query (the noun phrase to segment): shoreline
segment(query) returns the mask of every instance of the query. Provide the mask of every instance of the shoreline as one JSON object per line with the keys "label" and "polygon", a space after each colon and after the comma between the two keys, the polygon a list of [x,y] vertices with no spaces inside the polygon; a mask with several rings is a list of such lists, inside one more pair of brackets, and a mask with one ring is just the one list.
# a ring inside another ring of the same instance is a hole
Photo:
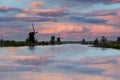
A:
{"label": "shoreline", "polygon": [[34,43],[27,42],[21,41],[18,42],[14,41],[10,41],[6,42],[7,41],[3,42],[0,42],[0,47],[16,47],[29,46],[42,46],[53,45],[57,45],[70,44],[76,44],[89,45],[89,44],[93,46],[90,47],[96,47],[107,48],[120,49],[120,43],[113,43],[99,44],[94,44],[93,42],[89,42],[89,41],[85,43],[83,43],[79,41],[64,41],[59,43],[55,42],[56,43],[51,43],[46,41],[45,43],[45,41]]}
{"label": "shoreline", "polygon": [[120,44],[115,43],[117,44],[111,44],[107,43],[109,44],[101,44],[91,46],[93,47],[97,47],[106,48],[119,49],[120,49]]}

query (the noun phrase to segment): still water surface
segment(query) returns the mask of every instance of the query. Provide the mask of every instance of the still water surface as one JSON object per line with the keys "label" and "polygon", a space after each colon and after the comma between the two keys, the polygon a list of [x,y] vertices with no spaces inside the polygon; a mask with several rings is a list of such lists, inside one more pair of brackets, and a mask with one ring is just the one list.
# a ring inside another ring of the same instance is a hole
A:
{"label": "still water surface", "polygon": [[1,47],[0,50],[0,80],[120,80],[120,50],[114,49],[101,48],[89,47],[88,45],[72,44],[67,44],[65,45],[45,46],[25,47]]}

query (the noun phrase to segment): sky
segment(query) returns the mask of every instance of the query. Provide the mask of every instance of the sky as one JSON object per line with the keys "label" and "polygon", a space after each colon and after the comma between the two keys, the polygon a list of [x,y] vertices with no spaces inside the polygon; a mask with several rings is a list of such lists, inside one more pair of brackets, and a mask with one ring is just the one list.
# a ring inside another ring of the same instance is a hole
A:
{"label": "sky", "polygon": [[36,34],[36,38],[40,41],[45,40],[49,40],[51,35],[60,36],[64,39],[62,40],[80,40],[84,38],[88,40],[94,40],[95,38],[99,38],[102,36],[104,36],[108,38],[109,39],[117,39],[117,38],[120,34],[120,8],[120,0],[0,0],[0,38],[1,38],[5,40],[21,40],[23,41],[27,39],[28,33],[32,31],[32,23],[34,23],[35,28],[38,33]]}

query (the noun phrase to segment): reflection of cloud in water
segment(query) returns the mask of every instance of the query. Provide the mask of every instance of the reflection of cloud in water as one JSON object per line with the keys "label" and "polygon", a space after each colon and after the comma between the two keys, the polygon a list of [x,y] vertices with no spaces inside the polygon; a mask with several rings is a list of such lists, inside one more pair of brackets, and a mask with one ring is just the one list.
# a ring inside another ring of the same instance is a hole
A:
{"label": "reflection of cloud in water", "polygon": [[[0,80],[118,80],[120,79],[119,74],[120,76],[120,67],[119,69],[120,63],[120,57],[119,52],[118,50],[114,50],[113,49],[114,53],[110,51],[112,51],[112,49],[100,50],[102,49],[98,48],[97,49],[93,47],[91,48],[84,46],[83,47],[80,45],[75,46],[67,45],[63,47],[62,45],[58,46],[54,46],[52,47],[50,46],[42,47],[38,47],[38,46],[34,48],[34,54],[30,54],[24,55],[27,53],[23,53],[24,52],[25,52],[29,53],[28,48],[28,47],[24,49],[27,49],[27,51],[21,48],[24,51],[21,53],[23,54],[17,54],[19,50],[20,52],[20,49],[19,48],[11,50],[11,48],[7,50],[9,52],[10,51],[16,54],[11,54],[8,53],[8,55],[0,54]],[[86,50],[87,51],[82,51],[82,50]],[[105,53],[105,57],[104,55]]]}
{"label": "reflection of cloud in water", "polygon": [[[119,80],[120,70],[119,71],[120,61],[120,56],[113,56],[115,57],[110,57],[96,58],[84,59],[72,62],[58,61],[51,61],[51,64],[47,65],[42,65],[34,64],[37,62],[34,60],[33,61],[32,63],[31,61],[31,66],[29,66],[28,64],[29,62],[29,59],[37,59],[36,57],[34,58],[33,57],[29,58],[25,57],[27,58],[25,60],[27,60],[28,58],[28,61],[26,61],[22,61],[26,63],[26,66],[18,65],[20,66],[0,66],[0,71],[5,72],[12,72],[12,71],[16,72],[19,76],[17,80],[24,79],[22,80],[27,80],[31,79],[36,80],[40,79],[41,80],[72,80],[90,80],[88,79],[97,80]],[[9,77],[13,80],[15,80],[15,77],[13,75],[9,74]],[[18,74],[22,71],[31,71],[27,73]],[[51,56],[47,57],[49,56],[45,57],[43,58],[45,59],[47,59]],[[22,62],[21,60],[24,60],[24,59],[19,58],[18,60],[20,60]],[[10,80],[4,77],[5,78],[2,80]],[[32,66],[32,65],[36,65],[34,66]]]}
{"label": "reflection of cloud in water", "polygon": [[75,67],[77,66],[64,65],[60,65],[59,64],[58,69],[61,69],[65,71],[75,72],[79,73],[88,74],[100,74],[105,71],[105,70],[97,68],[90,67],[84,66],[83,67],[81,66]]}
{"label": "reflection of cloud in water", "polygon": [[112,79],[115,80],[119,80],[120,76],[119,77],[120,73],[120,66],[119,68],[120,64],[120,56],[112,56],[110,57],[105,57],[97,58],[85,59],[76,61],[77,64],[79,65],[83,65],[91,67],[100,69],[104,69],[106,71],[103,71],[102,75],[112,77],[117,79]]}
{"label": "reflection of cloud in water", "polygon": [[[7,48],[2,48],[1,54],[3,54],[4,56],[4,54],[11,55],[15,55],[24,50],[24,48],[22,47],[16,47],[18,48],[14,47],[5,47]],[[3,52],[4,52],[5,53],[3,53]]]}
{"label": "reflection of cloud in water", "polygon": [[0,60],[9,61],[7,62],[11,61],[9,62],[15,62],[20,63],[23,64],[21,63],[28,65],[35,65],[36,63],[36,65],[40,63],[44,63],[44,59],[45,60],[48,58],[50,58],[54,56],[51,54],[45,54],[43,55],[42,53],[41,55],[37,55],[25,56],[18,56],[14,55],[8,56],[0,55]]}

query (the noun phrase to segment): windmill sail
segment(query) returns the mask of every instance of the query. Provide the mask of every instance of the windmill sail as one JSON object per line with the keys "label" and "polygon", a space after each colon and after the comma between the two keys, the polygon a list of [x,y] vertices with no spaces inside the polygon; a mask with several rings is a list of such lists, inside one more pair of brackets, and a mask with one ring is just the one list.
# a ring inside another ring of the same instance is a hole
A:
{"label": "windmill sail", "polygon": [[32,22],[33,32],[36,33],[35,31],[34,24]]}

